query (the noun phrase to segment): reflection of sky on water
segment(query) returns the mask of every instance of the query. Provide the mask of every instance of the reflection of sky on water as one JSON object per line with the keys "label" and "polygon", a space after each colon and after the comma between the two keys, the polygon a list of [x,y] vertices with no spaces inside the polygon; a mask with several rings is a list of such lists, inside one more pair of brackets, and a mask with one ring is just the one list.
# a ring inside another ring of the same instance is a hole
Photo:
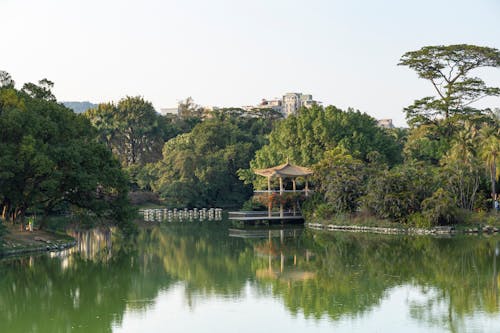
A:
{"label": "reflection of sky on water", "polygon": [[263,295],[261,291],[256,290],[251,282],[247,282],[243,292],[239,298],[222,296],[190,295],[195,299],[188,303],[184,284],[178,283],[167,290],[160,293],[146,313],[128,309],[125,313],[122,323],[113,327],[113,332],[214,332],[227,333],[284,332],[381,332],[385,333],[458,332],[500,332],[498,316],[477,312],[460,320],[451,327],[448,321],[448,308],[445,302],[425,309],[426,320],[415,319],[415,307],[429,305],[436,297],[437,290],[423,290],[418,287],[407,285],[396,287],[387,291],[386,296],[377,307],[365,313],[355,316],[346,315],[335,321],[325,315],[318,319],[304,317],[303,313],[291,314],[279,298]]}
{"label": "reflection of sky on water", "polygon": [[[0,332],[29,332],[65,332],[65,327],[73,327],[95,332],[272,332],[500,332],[497,249],[500,240],[473,237],[446,239],[383,236],[339,233],[334,234],[286,231],[238,233],[238,237],[228,237],[228,230],[207,226],[203,229],[186,226],[172,226],[166,229],[157,228],[140,232],[136,247],[126,250],[124,242],[108,231],[87,231],[74,235],[79,244],[71,250],[32,257],[14,258],[0,262]],[[26,321],[26,313],[30,313],[31,323]]]}

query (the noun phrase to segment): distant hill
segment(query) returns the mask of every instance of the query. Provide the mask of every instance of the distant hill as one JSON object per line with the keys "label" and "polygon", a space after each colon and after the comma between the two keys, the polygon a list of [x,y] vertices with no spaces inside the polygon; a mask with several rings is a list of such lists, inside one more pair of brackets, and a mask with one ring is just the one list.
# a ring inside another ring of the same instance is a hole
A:
{"label": "distant hill", "polygon": [[74,101],[69,101],[65,102],[61,103],[68,108],[73,110],[76,113],[82,113],[88,110],[89,109],[97,107],[97,105],[87,101],[82,102]]}

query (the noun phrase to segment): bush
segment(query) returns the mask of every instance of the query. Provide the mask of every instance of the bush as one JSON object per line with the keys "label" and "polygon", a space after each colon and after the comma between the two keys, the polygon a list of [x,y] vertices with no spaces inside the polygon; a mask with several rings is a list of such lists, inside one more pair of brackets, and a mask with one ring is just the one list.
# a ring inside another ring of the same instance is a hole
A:
{"label": "bush", "polygon": [[365,206],[376,215],[379,219],[389,219],[393,221],[406,222],[411,214],[421,211],[421,204],[424,199],[429,197],[433,192],[436,185],[433,168],[420,164],[407,164],[384,172],[371,178],[368,184],[367,193],[362,199]]}
{"label": "bush", "polygon": [[325,203],[323,203],[316,206],[316,209],[313,215],[315,217],[326,219],[331,217],[335,215],[335,209],[331,204]]}
{"label": "bush", "polygon": [[268,209],[267,206],[262,203],[258,198],[252,197],[243,204],[242,209],[242,210],[247,211],[264,211]]}
{"label": "bush", "polygon": [[420,228],[428,229],[432,227],[432,224],[430,220],[425,217],[422,213],[417,212],[412,214],[408,217],[408,221],[410,225],[415,227]]}
{"label": "bush", "polygon": [[425,199],[422,203],[422,212],[424,217],[433,225],[437,225],[450,224],[456,222],[457,212],[458,208],[456,206],[455,201],[452,195],[448,192],[441,188],[433,193],[431,197]]}

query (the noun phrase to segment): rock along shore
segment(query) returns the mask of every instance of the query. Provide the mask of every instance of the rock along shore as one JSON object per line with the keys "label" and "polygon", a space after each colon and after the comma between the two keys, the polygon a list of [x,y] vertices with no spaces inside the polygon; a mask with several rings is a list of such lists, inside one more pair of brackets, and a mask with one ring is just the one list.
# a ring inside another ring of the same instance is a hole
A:
{"label": "rock along shore", "polygon": [[64,238],[58,238],[57,236],[51,237],[54,239],[48,239],[45,237],[34,236],[32,242],[28,244],[22,244],[11,242],[7,242],[0,250],[0,258],[11,256],[21,255],[30,253],[43,252],[47,252],[58,251],[70,248],[76,245],[76,241],[68,236],[64,236]]}
{"label": "rock along shore", "polygon": [[366,226],[344,225],[325,224],[315,223],[306,223],[307,227],[315,230],[336,231],[363,232],[385,234],[403,234],[426,235],[447,235],[461,233],[469,234],[480,233],[496,233],[500,232],[499,228],[488,226],[469,228],[458,230],[453,226],[439,226],[428,229],[418,228],[404,228],[374,227]]}

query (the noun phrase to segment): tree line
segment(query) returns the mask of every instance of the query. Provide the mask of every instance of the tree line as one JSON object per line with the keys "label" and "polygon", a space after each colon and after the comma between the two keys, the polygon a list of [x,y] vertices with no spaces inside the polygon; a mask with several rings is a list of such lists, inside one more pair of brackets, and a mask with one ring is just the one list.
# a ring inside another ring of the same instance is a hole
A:
{"label": "tree line", "polygon": [[23,225],[26,214],[39,214],[40,227],[44,228],[45,218],[54,213],[71,211],[83,218],[109,220],[126,230],[131,231],[130,217],[132,213],[128,205],[128,180],[120,164],[108,148],[96,139],[96,130],[87,119],[74,113],[57,102],[51,91],[53,83],[44,79],[37,84],[27,83],[20,90],[15,88],[15,83],[9,74],[1,71],[0,78],[0,211],[2,220]]}
{"label": "tree line", "polygon": [[298,114],[283,120],[269,136],[269,143],[257,152],[248,169],[240,171],[240,178],[258,188],[265,189],[264,179],[255,178],[251,170],[268,167],[282,163],[287,158],[300,165],[312,166],[315,172],[312,180],[315,184],[316,192],[313,197],[305,202],[304,207],[309,218],[327,218],[361,214],[423,227],[463,222],[474,211],[486,211],[498,207],[496,183],[499,175],[500,128],[498,114],[488,108],[476,108],[474,103],[484,97],[500,95],[500,88],[487,86],[483,80],[474,76],[476,69],[486,67],[500,68],[500,53],[497,49],[468,45],[430,46],[403,54],[399,64],[415,70],[419,77],[429,81],[436,92],[436,96],[428,96],[417,100],[405,110],[410,129],[380,129],[373,118],[351,109],[343,111],[331,106],[324,108],[320,106],[300,110]]}
{"label": "tree line", "polygon": [[487,96],[500,96],[500,88],[487,86],[483,80],[474,76],[477,69],[485,67],[500,68],[500,54],[497,49],[468,45],[452,45],[448,46],[428,46],[419,50],[405,53],[401,58],[399,65],[408,67],[416,72],[420,78],[427,80],[436,91],[436,95],[415,100],[413,104],[405,108],[406,116],[410,128],[401,132],[393,132],[394,137],[402,146],[402,163],[391,164],[383,160],[371,161],[366,159],[360,151],[344,144],[325,152],[322,159],[316,166],[316,179],[319,191],[311,207],[314,212],[327,216],[364,211],[383,219],[425,226],[463,222],[472,211],[487,211],[498,207],[497,186],[500,145],[500,130],[498,113],[488,108],[476,108],[473,103]]}
{"label": "tree line", "polygon": [[128,190],[154,192],[169,207],[217,206],[238,208],[252,196],[252,190],[264,187],[263,180],[255,177],[251,169],[275,166],[289,159],[293,163],[311,167],[316,171],[313,179],[315,194],[305,202],[303,208],[311,216],[327,218],[339,215],[365,213],[384,219],[422,225],[446,224],[460,222],[465,212],[492,209],[497,199],[498,160],[500,131],[498,115],[488,108],[476,108],[474,103],[483,97],[500,95],[500,88],[487,86],[483,80],[475,76],[476,70],[485,67],[496,68],[500,66],[500,52],[493,48],[465,45],[424,47],[404,54],[398,64],[410,68],[435,89],[436,95],[418,99],[405,110],[410,129],[385,129],[378,127],[375,119],[357,110],[315,105],[285,119],[272,109],[243,110],[238,107],[206,111],[188,98],[180,103],[178,116],[164,116],[157,113],[150,102],[139,96],[128,96],[115,103],[103,103],[81,115],[76,115],[57,101],[51,90],[53,83],[45,79],[36,84],[28,83],[18,90],[9,74],[1,71],[0,81],[0,207],[3,220],[22,221],[25,215],[37,212],[45,216],[56,212],[72,210],[84,216],[125,220],[131,216],[127,196]]}

